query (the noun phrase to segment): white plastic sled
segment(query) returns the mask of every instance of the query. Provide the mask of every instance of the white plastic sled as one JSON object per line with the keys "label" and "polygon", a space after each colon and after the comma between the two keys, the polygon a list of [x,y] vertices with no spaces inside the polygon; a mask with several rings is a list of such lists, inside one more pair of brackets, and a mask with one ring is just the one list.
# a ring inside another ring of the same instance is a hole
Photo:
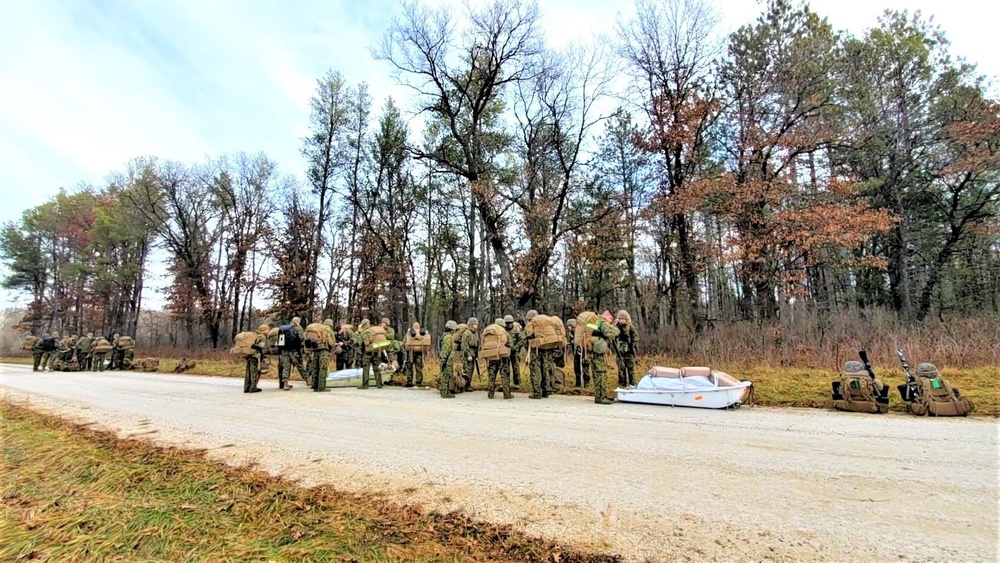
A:
{"label": "white plastic sled", "polygon": [[[358,387],[362,385],[363,372],[363,368],[351,368],[328,373],[327,380],[327,388],[337,388]],[[383,363],[379,367],[383,376],[383,381],[388,382],[390,377],[394,370],[391,366]],[[374,385],[374,380],[370,379],[369,384]]]}
{"label": "white plastic sled", "polygon": [[616,389],[618,401],[624,402],[671,406],[717,409],[738,408],[742,403],[744,395],[752,393],[752,383],[748,381],[740,381],[723,372],[714,371],[707,367],[686,367],[681,369],[661,367],[655,367],[633,387]]}

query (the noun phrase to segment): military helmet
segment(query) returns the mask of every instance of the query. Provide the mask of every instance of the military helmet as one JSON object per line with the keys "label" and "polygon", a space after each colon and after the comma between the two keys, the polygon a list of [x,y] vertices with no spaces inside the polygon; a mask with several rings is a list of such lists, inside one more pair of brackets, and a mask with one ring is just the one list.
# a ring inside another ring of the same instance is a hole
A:
{"label": "military helmet", "polygon": [[565,324],[566,324],[567,327],[576,327],[577,323],[576,319],[572,319],[567,320]]}
{"label": "military helmet", "polygon": [[618,319],[621,320],[631,321],[631,319],[630,314],[625,310],[623,309],[618,311],[617,316]]}
{"label": "military helmet", "polygon": [[467,325],[471,326],[474,325],[478,325],[479,323],[478,319],[475,317],[470,317],[467,322]]}
{"label": "military helmet", "polygon": [[503,319],[504,323],[513,323],[514,321],[514,317],[511,315],[505,315]]}
{"label": "military helmet", "polygon": [[505,319],[503,318],[496,318],[494,322],[494,324],[502,326],[505,324]]}
{"label": "military helmet", "polygon": [[446,322],[445,327],[446,330],[451,331],[455,330],[457,328],[457,324],[454,320],[450,320]]}
{"label": "military helmet", "polygon": [[92,332],[88,332],[86,335],[87,338],[93,338],[93,334]]}
{"label": "military helmet", "polygon": [[291,324],[296,325],[300,325],[301,321],[300,317],[296,316],[291,319]]}
{"label": "military helmet", "polygon": [[525,317],[525,321],[529,321],[534,317],[538,315],[538,312],[535,310],[530,310],[526,313]]}
{"label": "military helmet", "polygon": [[387,318],[382,318],[380,322],[380,324],[390,325],[390,320]]}
{"label": "military helmet", "polygon": [[262,333],[267,333],[270,329],[269,325],[265,324],[261,324],[258,328],[257,332]]}
{"label": "military helmet", "polygon": [[931,363],[922,363],[918,365],[916,372],[918,376],[930,379],[938,378],[939,372],[935,365]]}
{"label": "military helmet", "polygon": [[333,320],[329,318],[328,318],[323,321],[323,324],[328,326],[333,327],[334,325]]}
{"label": "military helmet", "polygon": [[844,373],[852,374],[861,373],[864,369],[864,365],[862,362],[855,360],[845,362],[843,369]]}
{"label": "military helmet", "polygon": [[51,335],[52,338],[58,338],[60,335],[58,331],[53,331]]}

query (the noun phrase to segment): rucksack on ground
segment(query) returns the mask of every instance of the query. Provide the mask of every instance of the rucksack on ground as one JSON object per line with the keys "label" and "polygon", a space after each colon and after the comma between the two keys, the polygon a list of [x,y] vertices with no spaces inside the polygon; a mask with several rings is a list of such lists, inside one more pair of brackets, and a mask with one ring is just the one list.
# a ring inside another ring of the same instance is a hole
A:
{"label": "rucksack on ground", "polygon": [[565,386],[566,374],[564,368],[554,367],[552,373],[552,379],[551,384],[553,391],[557,392],[561,392]]}
{"label": "rucksack on ground", "polygon": [[376,325],[370,327],[364,331],[364,336],[363,341],[367,352],[371,353],[386,350],[391,346],[392,342],[388,340],[386,329],[380,325]]}
{"label": "rucksack on ground", "polygon": [[468,325],[464,323],[458,324],[456,328],[453,332],[453,347],[455,351],[462,351],[462,338],[469,329]]}
{"label": "rucksack on ground", "polygon": [[491,324],[486,327],[482,335],[478,357],[490,361],[509,358],[511,351],[509,347],[509,336],[504,327],[496,324]]}
{"label": "rucksack on ground", "polygon": [[130,336],[120,336],[118,340],[118,347],[123,350],[127,350],[135,348],[135,343],[134,339]]}
{"label": "rucksack on ground", "polygon": [[974,403],[964,398],[942,377],[938,376],[933,378],[917,377],[919,395],[914,402],[907,402],[907,410],[913,414],[920,416],[926,415],[931,416],[964,416],[974,411],[975,407]]}
{"label": "rucksack on ground", "polygon": [[302,345],[300,338],[295,329],[296,328],[294,324],[286,324],[278,327],[278,337],[276,345],[279,350],[289,350],[293,351],[301,349]]}
{"label": "rucksack on ground", "polygon": [[327,325],[320,323],[311,323],[306,328],[304,333],[305,341],[305,347],[309,349],[331,349],[334,344],[332,341],[332,332]]}
{"label": "rucksack on ground", "polygon": [[22,350],[32,350],[41,340],[40,338],[33,335],[29,335],[25,340],[22,345]]}
{"label": "rucksack on ground", "polygon": [[259,353],[253,346],[258,336],[256,332],[248,331],[237,334],[234,340],[234,345],[230,351],[231,355],[241,358],[247,358],[255,356]]}
{"label": "rucksack on ground", "polygon": [[105,338],[100,337],[95,340],[93,351],[96,354],[103,354],[110,353],[113,349],[112,343]]}
{"label": "rucksack on ground", "polygon": [[430,332],[423,329],[415,335],[412,334],[412,329],[406,331],[404,339],[404,347],[407,352],[419,352],[426,353],[430,350],[432,339]]}
{"label": "rucksack on ground", "polygon": [[137,363],[137,367],[138,371],[147,372],[158,372],[160,365],[160,360],[155,358],[143,358]]}
{"label": "rucksack on ground", "polygon": [[845,373],[841,374],[840,380],[834,383],[833,389],[834,393],[834,409],[842,411],[872,413],[888,413],[888,387],[884,387],[879,391],[871,377],[865,373]]}
{"label": "rucksack on ground", "polygon": [[528,323],[528,331],[534,334],[535,338],[529,340],[529,346],[533,348],[545,350],[552,349],[557,349],[563,347],[567,344],[566,339],[566,332],[561,318],[553,316],[543,315],[536,315]]}

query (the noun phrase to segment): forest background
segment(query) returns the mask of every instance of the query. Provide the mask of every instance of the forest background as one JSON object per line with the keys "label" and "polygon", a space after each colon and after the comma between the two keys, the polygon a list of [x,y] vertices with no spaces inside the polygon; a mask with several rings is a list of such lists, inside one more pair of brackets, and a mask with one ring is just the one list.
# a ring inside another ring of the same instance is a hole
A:
{"label": "forest background", "polygon": [[[310,134],[300,143],[309,167],[301,178],[279,172],[277,163],[264,153],[236,153],[188,163],[148,154],[109,173],[106,183],[66,190],[2,227],[0,254],[7,268],[2,286],[27,296],[27,309],[10,312],[2,337],[7,350],[24,330],[137,334],[140,347],[162,350],[226,349],[235,334],[265,321],[286,322],[292,315],[349,322],[388,316],[398,330],[417,319],[437,334],[446,320],[523,314],[528,308],[568,317],[588,309],[629,309],[641,334],[640,351],[698,363],[833,367],[865,346],[886,362],[897,346],[919,359],[960,367],[1000,365],[1000,107],[987,79],[972,65],[952,57],[944,33],[921,14],[889,11],[860,36],[838,31],[806,6],[783,0],[767,1],[758,20],[726,36],[711,5],[697,0],[639,0],[611,37],[584,38],[561,50],[547,46],[537,5],[521,0],[495,0],[457,12],[410,2],[371,49],[387,73],[408,87],[409,96],[376,107],[368,87],[332,70],[318,79],[311,103]],[[161,263],[169,278],[164,310],[144,308],[144,289]]]}

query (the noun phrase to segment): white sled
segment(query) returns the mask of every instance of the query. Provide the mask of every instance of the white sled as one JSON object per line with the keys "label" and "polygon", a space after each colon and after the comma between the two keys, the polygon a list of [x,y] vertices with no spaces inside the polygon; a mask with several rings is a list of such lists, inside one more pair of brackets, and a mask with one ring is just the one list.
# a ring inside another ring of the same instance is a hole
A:
{"label": "white sled", "polygon": [[[328,373],[327,380],[327,388],[338,388],[357,387],[362,386],[363,368],[351,368]],[[389,377],[394,371],[392,367],[385,364],[380,364],[379,368],[383,375],[383,381],[389,381]],[[368,384],[375,385],[374,379],[371,379]]]}
{"label": "white sled", "polygon": [[740,381],[723,372],[714,371],[706,367],[687,367],[682,369],[659,367],[655,367],[633,387],[616,389],[618,400],[622,402],[715,409],[738,408],[742,403],[744,395],[752,391],[752,383],[748,381]]}

